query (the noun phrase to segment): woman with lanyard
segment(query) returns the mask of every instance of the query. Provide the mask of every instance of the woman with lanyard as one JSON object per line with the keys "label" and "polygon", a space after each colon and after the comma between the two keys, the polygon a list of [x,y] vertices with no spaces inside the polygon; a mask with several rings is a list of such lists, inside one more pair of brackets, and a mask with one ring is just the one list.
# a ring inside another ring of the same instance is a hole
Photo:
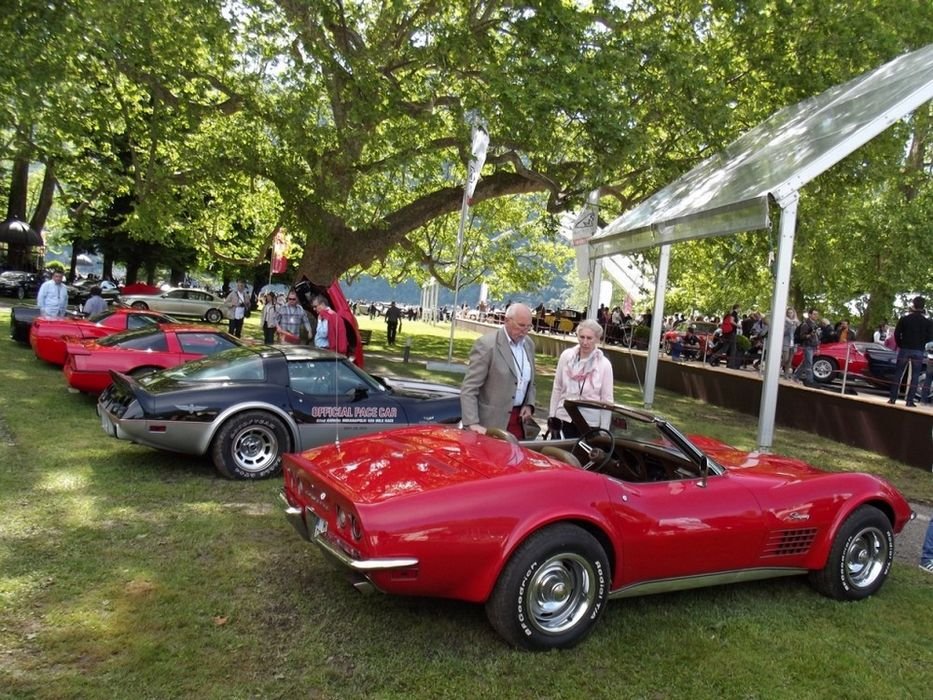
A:
{"label": "woman with lanyard", "polygon": [[[562,352],[559,359],[552,391],[549,411],[548,426],[552,439],[580,437],[580,432],[572,423],[564,405],[565,399],[585,399],[613,403],[613,372],[611,364],[597,345],[602,336],[602,327],[595,321],[588,319],[579,323],[576,332],[579,344]],[[584,411],[582,413],[593,428],[599,417],[594,412]]]}

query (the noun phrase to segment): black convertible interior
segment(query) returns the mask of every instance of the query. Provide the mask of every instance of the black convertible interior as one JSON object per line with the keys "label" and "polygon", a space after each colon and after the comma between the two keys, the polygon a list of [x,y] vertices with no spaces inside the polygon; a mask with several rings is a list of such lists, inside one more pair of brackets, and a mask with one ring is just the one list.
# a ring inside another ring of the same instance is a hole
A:
{"label": "black convertible interior", "polygon": [[523,446],[574,466],[606,475],[626,482],[645,483],[697,478],[701,476],[699,466],[672,447],[660,444],[649,444],[622,437],[602,428],[594,428],[578,439],[522,442]]}

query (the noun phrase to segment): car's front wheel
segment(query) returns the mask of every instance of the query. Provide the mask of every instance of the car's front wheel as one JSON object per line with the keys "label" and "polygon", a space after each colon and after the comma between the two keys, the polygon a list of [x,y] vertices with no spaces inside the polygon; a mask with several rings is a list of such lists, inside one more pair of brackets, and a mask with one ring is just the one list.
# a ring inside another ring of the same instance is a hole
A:
{"label": "car's front wheel", "polygon": [[270,413],[262,411],[248,411],[228,419],[215,436],[211,451],[212,460],[217,470],[226,478],[251,480],[267,478],[276,474],[281,466],[282,454],[290,449],[291,443],[289,432],[282,420]]}
{"label": "car's front wheel", "polygon": [[606,605],[611,580],[607,555],[597,539],[577,525],[556,524],[536,532],[517,549],[504,568],[486,605],[487,616],[495,630],[512,645],[532,650],[573,647],[589,634]]}
{"label": "car's front wheel", "polygon": [[223,318],[223,315],[221,311],[217,309],[209,309],[205,316],[206,321],[210,323],[220,323]]}
{"label": "car's front wheel", "polygon": [[881,587],[889,574],[894,552],[894,535],[888,518],[876,507],[865,505],[855,510],[840,527],[833,541],[828,560],[823,568],[810,573],[810,584],[823,595],[839,600],[858,600],[870,596]]}
{"label": "car's front wheel", "polygon": [[25,287],[21,286],[20,285],[17,289],[16,295],[19,300],[21,300],[25,299],[26,295],[26,291]]}
{"label": "car's front wheel", "polygon": [[837,368],[836,362],[832,358],[819,356],[814,359],[812,367],[813,377],[815,381],[822,383],[828,383],[832,381],[835,375]]}

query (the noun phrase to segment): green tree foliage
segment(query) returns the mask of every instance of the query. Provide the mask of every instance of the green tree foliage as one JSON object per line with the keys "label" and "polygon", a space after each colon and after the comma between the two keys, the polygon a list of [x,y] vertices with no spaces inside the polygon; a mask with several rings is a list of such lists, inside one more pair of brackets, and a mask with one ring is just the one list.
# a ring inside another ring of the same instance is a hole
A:
{"label": "green tree foliage", "polygon": [[[560,269],[570,254],[558,235],[557,216],[580,205],[589,190],[602,187],[601,219],[610,220],[777,110],[933,40],[933,17],[918,0],[739,0],[530,1],[480,0],[239,0],[13,0],[14,8],[0,19],[0,161],[21,155],[53,165],[77,232],[82,216],[103,215],[126,198],[133,206],[106,234],[196,251],[202,264],[223,275],[261,267],[277,227],[290,232],[295,272],[320,280],[364,270],[398,279],[435,277],[447,286],[454,286],[457,234],[472,123],[482,120],[490,133],[489,151],[466,231],[462,284],[484,279],[495,289],[540,286],[550,264]],[[913,134],[905,124],[812,188],[813,204],[803,204],[793,283],[795,301],[824,297],[837,306],[850,294],[891,294],[866,283],[872,249],[877,259],[902,230],[922,238],[929,160],[926,140],[911,165],[903,158]],[[677,247],[672,260],[672,297],[682,307],[716,311],[737,301],[767,305],[774,234],[759,233]],[[859,246],[853,232],[890,231],[891,238]],[[889,275],[892,289],[912,287],[895,266]],[[860,213],[836,208],[854,200],[876,203]]]}

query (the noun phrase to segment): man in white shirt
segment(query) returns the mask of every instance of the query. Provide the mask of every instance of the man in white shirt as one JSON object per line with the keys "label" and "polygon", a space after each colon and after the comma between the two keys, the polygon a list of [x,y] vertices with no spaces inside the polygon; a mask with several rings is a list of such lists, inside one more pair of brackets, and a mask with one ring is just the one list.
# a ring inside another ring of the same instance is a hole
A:
{"label": "man in white shirt", "polygon": [[239,279],[236,284],[236,289],[232,290],[225,300],[225,305],[229,322],[229,333],[237,338],[241,337],[243,323],[250,300],[249,294],[245,288],[245,282]]}
{"label": "man in white shirt", "polygon": [[37,302],[41,315],[49,317],[62,317],[66,314],[68,303],[68,293],[67,288],[63,283],[63,272],[56,271],[52,273],[52,278],[43,283],[38,291]]}

